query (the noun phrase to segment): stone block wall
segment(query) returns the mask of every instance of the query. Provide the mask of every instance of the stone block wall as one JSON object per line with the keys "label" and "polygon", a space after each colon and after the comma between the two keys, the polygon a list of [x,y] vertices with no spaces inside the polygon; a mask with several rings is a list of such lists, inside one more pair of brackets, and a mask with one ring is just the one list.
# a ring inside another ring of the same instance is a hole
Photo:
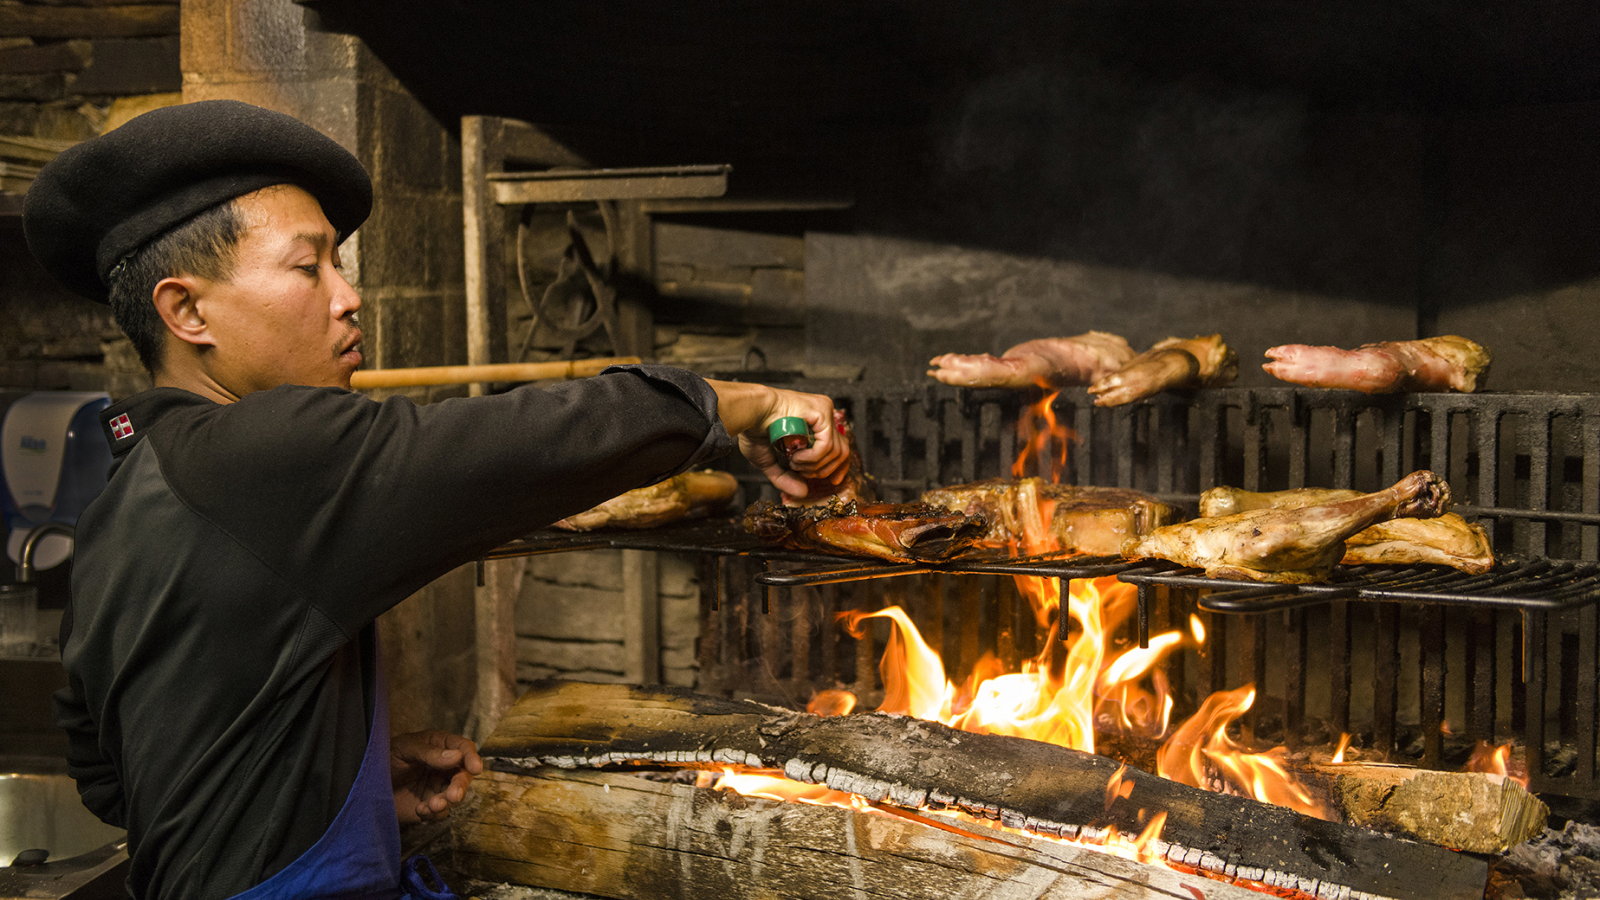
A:
{"label": "stone block wall", "polygon": [[[516,610],[517,678],[520,690],[533,680],[554,678],[601,682],[624,682],[625,635],[621,551],[605,550],[541,555],[527,558]],[[657,587],[660,603],[661,683],[693,687],[696,676],[695,642],[699,632],[700,594],[692,558],[665,553],[658,554]]]}
{"label": "stone block wall", "polygon": [[120,399],[147,387],[149,381],[106,307],[81,298],[60,287],[34,261],[26,249],[20,218],[21,200],[42,158],[28,151],[54,151],[109,131],[136,114],[179,101],[179,9],[176,0],[158,0],[140,6],[7,4],[0,8],[0,137],[20,139],[15,143],[0,142],[0,319],[0,387],[25,390],[103,390]]}
{"label": "stone block wall", "polygon": [[[373,177],[375,197],[371,218],[341,249],[346,276],[361,295],[366,366],[373,369],[418,366],[465,361],[465,333],[459,144],[444,124],[433,118],[357,37],[321,32],[315,14],[287,0],[187,0],[182,6],[183,101],[232,98],[283,111],[306,121],[353,152]],[[438,728],[463,731],[472,706],[476,667],[473,569],[469,565],[439,579],[380,618],[379,627],[390,678],[393,727],[398,731]],[[414,391],[418,401],[462,391]]]}
{"label": "stone block wall", "polygon": [[658,221],[653,224],[655,288],[660,298],[655,307],[657,360],[706,374],[750,369],[799,370],[804,363],[805,241],[800,234],[772,233],[717,225],[711,216],[694,221]]}

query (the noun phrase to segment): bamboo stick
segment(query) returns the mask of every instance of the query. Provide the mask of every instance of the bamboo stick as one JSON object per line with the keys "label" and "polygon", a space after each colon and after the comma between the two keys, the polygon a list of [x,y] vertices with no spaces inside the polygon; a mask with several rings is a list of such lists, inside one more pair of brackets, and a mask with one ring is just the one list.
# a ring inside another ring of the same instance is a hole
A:
{"label": "bamboo stick", "polygon": [[609,366],[640,363],[640,358],[628,356],[564,361],[499,364],[467,365],[369,370],[358,371],[352,374],[351,385],[353,389],[392,388],[497,381],[513,382],[560,378],[571,379],[596,375]]}

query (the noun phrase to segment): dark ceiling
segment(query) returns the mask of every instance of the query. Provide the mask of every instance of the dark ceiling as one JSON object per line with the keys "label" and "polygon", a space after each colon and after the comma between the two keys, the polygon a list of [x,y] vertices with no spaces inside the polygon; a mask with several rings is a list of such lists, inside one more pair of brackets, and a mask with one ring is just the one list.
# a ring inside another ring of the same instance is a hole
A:
{"label": "dark ceiling", "polygon": [[920,128],[967,87],[1004,70],[1040,66],[1098,71],[1125,83],[1188,81],[1226,91],[1291,92],[1318,108],[1435,113],[1476,108],[1600,98],[1600,5],[1591,0],[1203,0],[968,0],[805,0],[778,3],[739,0],[501,3],[304,0],[328,30],[356,33],[443,122],[454,123],[464,114],[497,114],[575,131],[601,163],[628,164],[729,161],[773,173],[786,168],[824,169],[852,156],[874,134]]}

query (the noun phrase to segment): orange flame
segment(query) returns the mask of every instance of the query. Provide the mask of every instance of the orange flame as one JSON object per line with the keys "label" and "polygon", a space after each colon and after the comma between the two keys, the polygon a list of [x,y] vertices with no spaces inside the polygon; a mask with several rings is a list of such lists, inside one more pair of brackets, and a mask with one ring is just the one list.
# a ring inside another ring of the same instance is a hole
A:
{"label": "orange flame", "polygon": [[1476,745],[1472,754],[1465,766],[1463,771],[1485,773],[1512,779],[1524,787],[1529,783],[1526,775],[1510,771],[1510,743],[1496,746],[1480,740]]}
{"label": "orange flame", "polygon": [[[949,680],[942,661],[901,607],[839,613],[838,618],[857,639],[865,637],[864,621],[878,617],[890,621],[890,634],[880,665],[885,697],[878,711],[929,719],[966,731],[1020,736],[1094,753],[1097,724],[1126,733],[1160,738],[1168,733],[1173,702],[1160,662],[1191,636],[1196,647],[1207,638],[1203,620],[1191,614],[1188,635],[1176,630],[1151,637],[1148,648],[1134,648],[1113,657],[1111,637],[1136,608],[1136,589],[1113,578],[1071,581],[1064,607],[1058,579],[1019,575],[1015,580],[1047,635],[1042,652],[1008,673],[991,654],[976,662],[966,682],[959,687]],[[1226,736],[1227,726],[1251,707],[1255,692],[1250,688],[1214,694],[1160,749],[1158,771],[1165,777],[1202,788],[1218,778],[1261,800],[1329,817],[1282,768],[1283,747],[1264,753],[1246,753]],[[1012,514],[1013,553],[1040,554],[1059,549],[1050,528],[1055,502],[1040,496],[1041,479],[1025,477],[1032,464],[1049,468],[1050,479],[1059,481],[1074,434],[1056,421],[1052,394],[1031,408],[1018,425],[1023,447],[1012,469],[1019,482]],[[768,776],[735,775],[728,771],[716,785],[755,795],[863,808],[862,798]],[[1132,841],[1109,829],[1095,846],[1125,858],[1151,862],[1151,850],[1166,821],[1166,812],[1158,812]],[[855,696],[843,691],[823,691],[807,707],[818,714],[847,714],[854,706]],[[1107,784],[1106,804],[1128,797],[1134,784],[1123,777],[1125,766]],[[1068,636],[1064,655],[1058,643],[1064,630]]]}
{"label": "orange flame", "polygon": [[1330,760],[1330,764],[1342,764],[1345,760],[1345,754],[1351,741],[1352,736],[1348,733],[1343,733],[1337,747],[1335,752]]}
{"label": "orange flame", "polygon": [[1333,814],[1289,774],[1282,763],[1287,751],[1280,747],[1261,753],[1246,752],[1227,735],[1227,727],[1251,708],[1256,697],[1253,684],[1235,690],[1217,692],[1207,698],[1197,713],[1179,726],[1157,754],[1157,771],[1162,777],[1196,787],[1209,788],[1214,777],[1257,800],[1291,808],[1303,814],[1330,820]]}
{"label": "orange flame", "polygon": [[1051,482],[1058,482],[1065,471],[1068,445],[1077,441],[1075,433],[1057,421],[1053,404],[1060,392],[1053,392],[1028,408],[1018,421],[1018,432],[1022,448],[1012,467],[1013,475],[1018,478],[1026,478],[1031,463],[1037,463],[1039,467],[1047,467]]}
{"label": "orange flame", "polygon": [[807,706],[807,712],[821,716],[840,716],[847,715],[853,711],[857,701],[856,697],[852,692],[841,690],[823,690],[818,692],[812,697]]}

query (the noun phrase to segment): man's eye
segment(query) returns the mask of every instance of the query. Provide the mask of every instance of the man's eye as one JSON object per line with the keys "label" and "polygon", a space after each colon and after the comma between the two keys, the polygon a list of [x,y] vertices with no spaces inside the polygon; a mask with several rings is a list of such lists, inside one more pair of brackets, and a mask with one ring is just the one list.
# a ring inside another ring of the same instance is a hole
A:
{"label": "man's eye", "polygon": [[311,264],[297,267],[301,270],[312,276],[319,274],[320,270],[320,265],[316,264]]}

